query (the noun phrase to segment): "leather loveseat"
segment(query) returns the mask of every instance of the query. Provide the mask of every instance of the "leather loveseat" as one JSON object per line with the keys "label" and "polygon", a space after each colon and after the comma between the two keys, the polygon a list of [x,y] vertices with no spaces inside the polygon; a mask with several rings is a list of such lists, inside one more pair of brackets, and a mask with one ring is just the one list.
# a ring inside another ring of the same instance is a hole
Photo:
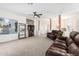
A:
{"label": "leather loveseat", "polygon": [[58,36],[62,36],[63,32],[59,30],[52,30],[52,32],[48,33],[47,32],[47,37],[53,40],[55,40]]}

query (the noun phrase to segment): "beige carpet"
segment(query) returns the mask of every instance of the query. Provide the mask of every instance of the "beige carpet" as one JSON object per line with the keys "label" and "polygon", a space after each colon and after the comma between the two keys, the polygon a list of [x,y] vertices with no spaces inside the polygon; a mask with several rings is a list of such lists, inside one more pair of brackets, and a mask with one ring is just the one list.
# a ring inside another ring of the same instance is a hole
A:
{"label": "beige carpet", "polygon": [[3,43],[0,44],[0,55],[5,56],[3,55],[8,56],[44,56],[46,51],[53,42],[53,41],[49,39],[44,35],[43,35],[36,37],[32,37],[24,39],[12,41]]}

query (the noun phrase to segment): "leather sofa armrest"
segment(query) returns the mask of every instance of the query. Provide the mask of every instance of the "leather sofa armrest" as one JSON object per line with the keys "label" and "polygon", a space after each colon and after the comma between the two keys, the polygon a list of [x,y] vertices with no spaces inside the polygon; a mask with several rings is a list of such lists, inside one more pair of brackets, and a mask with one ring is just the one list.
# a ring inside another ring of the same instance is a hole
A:
{"label": "leather sofa armrest", "polygon": [[65,56],[66,54],[66,50],[55,47],[50,47],[46,52],[46,56]]}
{"label": "leather sofa armrest", "polygon": [[65,57],[66,56],[75,56],[72,54],[66,53]]}

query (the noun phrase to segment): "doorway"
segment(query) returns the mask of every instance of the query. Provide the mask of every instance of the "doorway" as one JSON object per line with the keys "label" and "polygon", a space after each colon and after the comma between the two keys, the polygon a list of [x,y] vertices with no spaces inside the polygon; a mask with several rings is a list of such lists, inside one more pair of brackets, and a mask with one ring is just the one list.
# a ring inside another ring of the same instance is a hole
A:
{"label": "doorway", "polygon": [[28,37],[30,37],[34,36],[34,25],[28,25]]}
{"label": "doorway", "polygon": [[29,37],[35,36],[34,35],[34,28],[35,28],[34,24],[34,20],[28,19],[26,19],[27,26],[28,36]]}

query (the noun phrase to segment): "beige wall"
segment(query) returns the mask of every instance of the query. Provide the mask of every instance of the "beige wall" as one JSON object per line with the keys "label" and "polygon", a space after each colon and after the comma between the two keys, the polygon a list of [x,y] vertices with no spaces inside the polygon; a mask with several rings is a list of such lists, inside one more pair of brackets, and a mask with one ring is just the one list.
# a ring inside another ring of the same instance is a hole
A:
{"label": "beige wall", "polygon": [[[35,36],[43,34],[47,34],[45,33],[50,32],[50,18],[35,18],[32,16],[33,17],[27,16],[28,17],[20,15],[4,10],[0,10],[0,17],[5,17],[6,18],[13,19],[17,20],[17,21],[22,23],[26,23],[26,17],[27,18],[33,20],[34,20],[35,29],[34,34],[35,32]],[[14,40],[18,39],[18,35],[16,32],[16,34],[2,35],[0,35],[0,42],[9,41],[10,40]],[[51,28],[53,29],[51,30],[58,29],[58,16],[54,17],[51,17],[52,21],[51,23],[53,23],[51,25],[53,26]],[[77,20],[79,19],[77,17],[79,16],[70,16],[70,20],[71,18],[72,20],[73,25],[72,23],[73,30],[77,30],[78,25],[77,27],[76,25],[78,24]],[[67,25],[66,21],[67,21],[69,17],[64,18],[62,15],[61,20],[62,18],[61,23],[61,28],[66,28],[67,26],[65,25]],[[38,19],[40,22],[40,24],[39,24],[38,23]],[[28,32],[26,32],[26,33],[28,37]],[[38,24],[39,26],[39,30],[38,28]],[[26,24],[26,25],[27,25],[28,24]],[[5,37],[6,37],[6,38],[5,39]]]}
{"label": "beige wall", "polygon": [[[35,35],[38,36],[36,35],[46,34],[47,32],[48,30],[49,32],[49,19],[47,18],[36,18],[34,19],[35,29]],[[39,24],[38,22],[39,20]],[[38,28],[38,26],[39,26],[39,27]]]}
{"label": "beige wall", "polygon": [[73,27],[73,31],[77,31],[77,20],[78,20],[76,16],[73,16],[72,18],[73,22],[72,20]]}
{"label": "beige wall", "polygon": [[[55,30],[53,29],[58,30],[59,25],[59,21],[58,16],[54,18],[52,18],[52,23],[51,21],[52,25],[52,30]],[[62,18],[61,19],[61,28],[65,28],[66,26],[65,21],[66,23],[66,20]]]}
{"label": "beige wall", "polygon": [[[78,22],[77,19],[78,21],[77,16],[73,15],[72,15],[70,16],[66,17],[68,16],[64,17],[66,16],[61,16],[61,28],[66,28],[67,31],[65,31],[65,34],[67,34],[71,33],[69,32],[68,31],[67,27],[68,23],[73,23],[70,25],[74,31],[75,31],[79,30],[77,29],[78,25],[77,26]],[[52,23],[51,21],[52,25],[52,30],[57,29],[58,29],[58,16],[57,16],[53,18],[52,19]],[[70,22],[67,21],[71,20],[70,21]],[[67,36],[69,35],[65,35]]]}
{"label": "beige wall", "polygon": [[[35,30],[35,35],[39,35],[44,34],[48,32],[50,32],[50,22],[50,18],[38,18],[28,17],[34,20]],[[67,35],[68,34],[71,32],[68,32],[67,25],[68,23],[72,23],[71,26],[74,31],[78,31],[78,21],[79,17],[78,16],[74,14],[75,15],[66,16],[62,16],[61,14],[61,28],[66,28],[67,31],[65,31]],[[52,21],[51,20],[52,25],[51,23],[52,26],[51,27],[52,29],[51,30],[55,30],[56,29],[57,31],[58,27],[58,16],[54,17],[51,17]],[[38,19],[40,22],[40,26],[39,24],[40,28],[39,26],[40,30],[38,30]],[[69,21],[70,20],[70,22],[66,22]]]}
{"label": "beige wall", "polygon": [[54,30],[58,29],[58,17],[54,18],[52,18],[52,23],[51,21],[52,25],[52,30]]}
{"label": "beige wall", "polygon": [[[21,15],[17,15],[19,14],[13,13],[5,10],[1,10],[0,8],[0,17],[2,17],[11,19],[18,20],[16,21],[23,23],[27,23],[25,21],[26,19],[27,18]],[[14,34],[9,34],[5,35],[7,34],[1,35],[0,36],[0,42],[11,41],[9,40],[14,40],[18,39],[18,33]]]}

